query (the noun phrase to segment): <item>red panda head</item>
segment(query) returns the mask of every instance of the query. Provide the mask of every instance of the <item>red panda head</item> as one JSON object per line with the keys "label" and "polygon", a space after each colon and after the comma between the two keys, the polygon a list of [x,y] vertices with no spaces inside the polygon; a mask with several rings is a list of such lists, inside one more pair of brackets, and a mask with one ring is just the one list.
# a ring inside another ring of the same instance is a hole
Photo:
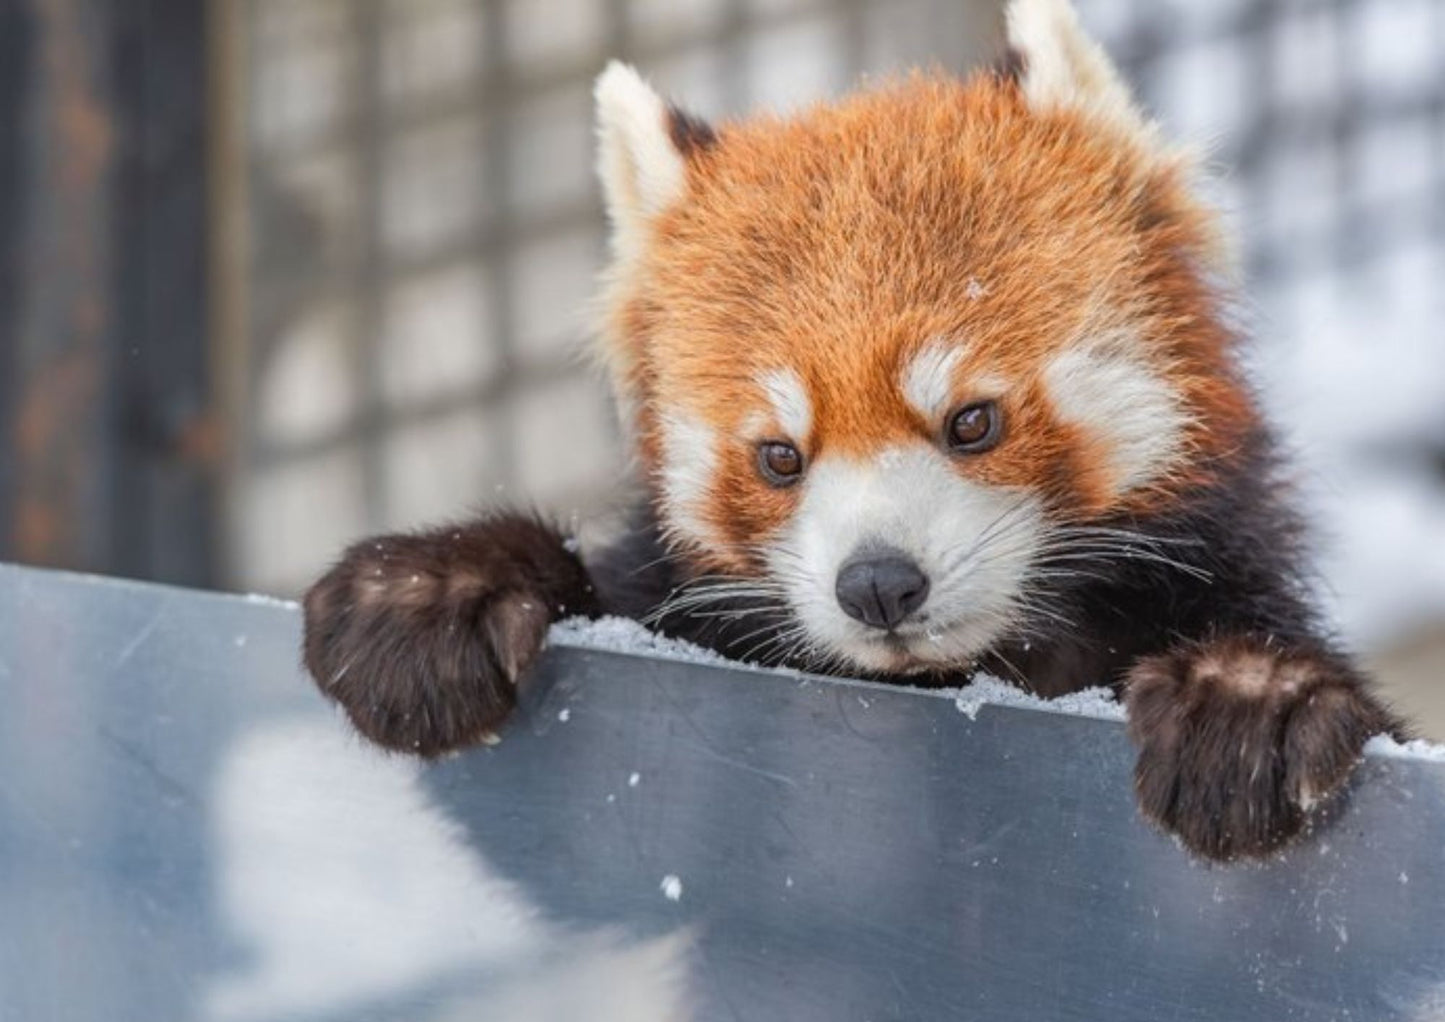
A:
{"label": "red panda head", "polygon": [[788,118],[760,117],[712,128],[668,106],[630,69],[614,63],[598,81],[600,169],[613,225],[613,261],[605,287],[604,353],[666,536],[696,570],[742,577],[780,593],[814,649],[855,668],[889,671],[927,670],[969,659],[1010,632],[1027,608],[1030,578],[1065,529],[1166,508],[1203,483],[1254,424],[1249,398],[1236,379],[1215,288],[1221,268],[1212,218],[1188,192],[1188,162],[1162,143],[1065,0],[1014,0],[1009,11],[1009,67],[963,80],[918,74]]}

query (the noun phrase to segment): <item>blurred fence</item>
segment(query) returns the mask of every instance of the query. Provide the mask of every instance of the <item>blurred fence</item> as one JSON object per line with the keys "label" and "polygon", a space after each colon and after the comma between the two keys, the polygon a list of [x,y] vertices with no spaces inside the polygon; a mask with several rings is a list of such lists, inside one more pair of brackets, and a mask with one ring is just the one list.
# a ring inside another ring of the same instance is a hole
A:
{"label": "blurred fence", "polygon": [[245,6],[247,119],[242,144],[253,244],[249,276],[244,454],[238,462],[235,577],[247,585],[286,589],[300,585],[345,538],[373,529],[413,525],[500,498],[535,502],[558,513],[599,509],[618,488],[623,465],[607,396],[579,351],[605,236],[592,170],[591,82],[609,57],[633,59],[679,100],[709,116],[764,105],[789,106],[838,91],[862,73],[931,60],[962,69],[989,41],[994,12],[989,5],[936,2],[672,0],[443,0],[372,2],[250,0]]}

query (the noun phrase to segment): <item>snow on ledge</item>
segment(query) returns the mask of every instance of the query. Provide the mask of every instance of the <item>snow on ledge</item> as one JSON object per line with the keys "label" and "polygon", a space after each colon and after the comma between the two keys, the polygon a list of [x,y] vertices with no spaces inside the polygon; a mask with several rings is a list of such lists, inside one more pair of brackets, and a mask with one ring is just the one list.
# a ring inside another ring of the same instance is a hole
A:
{"label": "snow on ledge", "polygon": [[[548,634],[548,644],[644,656],[679,662],[732,668],[797,678],[809,676],[796,671],[761,667],[730,660],[717,653],[682,640],[661,636],[634,620],[611,616],[593,620],[576,616],[554,624]],[[958,710],[973,720],[983,706],[1003,706],[1120,722],[1126,720],[1126,710],[1109,688],[1092,688],[1046,700],[991,676],[979,675],[968,685],[954,690],[913,690],[918,694],[951,699]],[[1445,746],[1418,739],[1400,744],[1384,734],[1371,739],[1365,747],[1366,754],[1384,758],[1445,762]],[[853,681],[847,683],[897,691],[896,687]]]}
{"label": "snow on ledge", "polygon": [[1433,743],[1423,739],[1417,739],[1401,743],[1387,735],[1381,734],[1370,739],[1364,750],[1366,754],[1389,759],[1403,759],[1445,763],[1445,745]]}
{"label": "snow on ledge", "polygon": [[979,675],[968,685],[954,691],[953,696],[956,708],[971,720],[975,719],[980,708],[985,705],[1018,707],[1090,718],[1121,721],[1126,719],[1125,709],[1110,689],[1099,687],[1091,688],[1049,699],[1039,697],[991,676]]}
{"label": "snow on ledge", "polygon": [[596,619],[573,617],[554,623],[548,632],[548,644],[585,648],[610,652],[639,655],[681,662],[719,666],[741,666],[755,669],[753,665],[739,665],[717,653],[683,640],[671,638],[652,631],[635,620],[610,616]]}
{"label": "snow on ledge", "polygon": [[[548,636],[549,644],[652,657],[686,663],[710,665],[797,677],[807,677],[797,671],[767,668],[730,660],[715,652],[685,641],[660,635],[631,619],[608,617],[592,620],[575,616],[553,625]],[[1120,721],[1125,719],[1124,709],[1108,689],[1094,688],[1047,700],[1033,695],[994,677],[980,676],[967,686],[957,689],[934,690],[916,689],[918,694],[951,699],[958,710],[974,720],[983,705],[1008,706],[1092,718]],[[897,686],[878,685],[885,689],[897,691]],[[849,681],[848,683],[875,686],[867,682]]]}

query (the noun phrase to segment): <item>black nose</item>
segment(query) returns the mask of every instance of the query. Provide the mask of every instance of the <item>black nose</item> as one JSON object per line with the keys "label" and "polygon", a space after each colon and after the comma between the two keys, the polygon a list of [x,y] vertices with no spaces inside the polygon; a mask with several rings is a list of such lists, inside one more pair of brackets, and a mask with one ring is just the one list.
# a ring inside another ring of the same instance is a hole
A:
{"label": "black nose", "polygon": [[856,555],[841,568],[837,577],[835,591],[840,606],[851,617],[875,628],[891,629],[924,603],[930,588],[929,579],[912,559],[896,549],[883,549]]}

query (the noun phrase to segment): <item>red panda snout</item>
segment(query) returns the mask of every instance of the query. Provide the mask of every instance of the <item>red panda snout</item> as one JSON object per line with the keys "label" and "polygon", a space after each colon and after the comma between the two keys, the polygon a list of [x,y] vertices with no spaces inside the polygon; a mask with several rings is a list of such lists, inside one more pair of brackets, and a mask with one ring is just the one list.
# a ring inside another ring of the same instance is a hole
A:
{"label": "red panda snout", "polygon": [[850,617],[872,627],[890,631],[903,622],[925,603],[931,586],[929,578],[910,556],[893,548],[870,548],[861,551],[845,563],[838,573],[835,585],[835,593],[840,606]]}
{"label": "red panda snout", "polygon": [[826,657],[866,671],[917,672],[963,663],[1023,626],[1029,571],[1048,532],[1040,498],[1030,489],[989,485],[966,477],[939,447],[920,441],[887,448],[872,456],[823,455],[811,467],[792,515],[775,537],[764,545],[768,574],[779,584],[813,648]]}

